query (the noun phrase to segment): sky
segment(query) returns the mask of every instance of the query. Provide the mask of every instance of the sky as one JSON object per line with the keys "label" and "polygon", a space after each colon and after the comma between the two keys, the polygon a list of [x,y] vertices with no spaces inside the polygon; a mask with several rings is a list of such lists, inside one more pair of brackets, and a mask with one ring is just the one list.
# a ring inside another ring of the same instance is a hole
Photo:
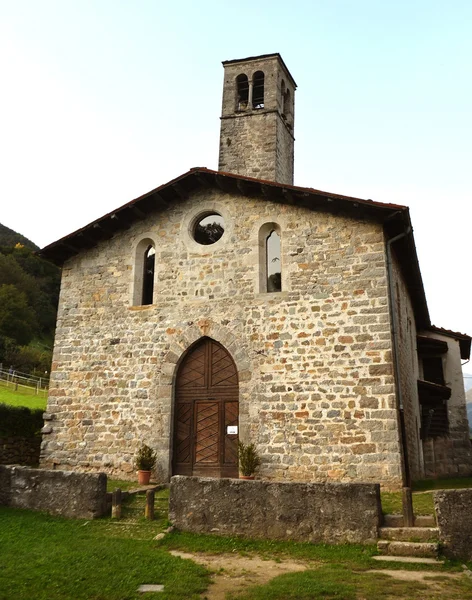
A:
{"label": "sky", "polygon": [[223,71],[221,61],[279,51],[298,85],[295,100],[295,184],[345,195],[410,206],[416,244],[432,322],[436,325],[472,335],[470,258],[472,101],[472,2],[468,0],[302,0],[261,2],[217,0],[153,0],[0,0],[0,223],[18,231],[42,247],[194,167],[217,169]]}

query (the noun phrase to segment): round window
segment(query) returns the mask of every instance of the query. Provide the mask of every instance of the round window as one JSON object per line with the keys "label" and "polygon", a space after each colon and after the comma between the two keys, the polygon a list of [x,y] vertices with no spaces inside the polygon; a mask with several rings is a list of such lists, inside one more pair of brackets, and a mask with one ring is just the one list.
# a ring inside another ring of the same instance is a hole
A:
{"label": "round window", "polygon": [[216,212],[214,213],[207,214],[198,218],[193,229],[193,237],[196,242],[202,245],[210,245],[215,243],[223,236],[225,228],[224,220],[222,216]]}

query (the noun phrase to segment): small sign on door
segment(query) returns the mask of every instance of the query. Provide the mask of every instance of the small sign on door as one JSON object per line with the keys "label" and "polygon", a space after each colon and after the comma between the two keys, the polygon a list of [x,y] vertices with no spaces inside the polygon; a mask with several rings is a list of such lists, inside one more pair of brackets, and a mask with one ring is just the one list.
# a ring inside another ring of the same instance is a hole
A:
{"label": "small sign on door", "polygon": [[230,435],[237,435],[238,433],[238,426],[227,426],[227,434]]}

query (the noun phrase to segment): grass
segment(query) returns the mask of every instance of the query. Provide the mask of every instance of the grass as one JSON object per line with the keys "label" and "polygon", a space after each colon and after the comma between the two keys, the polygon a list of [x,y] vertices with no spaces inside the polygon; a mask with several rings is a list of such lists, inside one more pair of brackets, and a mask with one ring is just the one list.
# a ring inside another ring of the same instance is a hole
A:
{"label": "grass", "polygon": [[[168,527],[167,515],[168,489],[156,493],[156,520],[151,522],[143,519],[145,495],[133,495],[123,507],[123,518],[118,521],[107,518],[91,521],[65,519],[32,512],[0,507],[0,600],[72,600],[125,600],[138,598],[137,587],[144,583],[160,583],[165,585],[164,593],[145,595],[148,600],[195,600],[202,597],[210,582],[208,571],[194,562],[172,556],[168,550],[175,549],[195,553],[257,555],[280,562],[286,558],[306,562],[309,570],[278,576],[265,585],[247,587],[242,595],[232,596],[233,600],[300,600],[315,598],[322,600],[447,600],[472,600],[472,581],[466,577],[456,580],[438,579],[434,588],[417,581],[400,581],[379,573],[378,569],[386,566],[371,559],[376,552],[375,546],[313,544],[192,534],[175,531],[158,541],[153,538]],[[388,569],[435,570],[439,577],[445,573],[461,571],[460,563],[447,563],[443,566],[389,564]]]}
{"label": "grass", "polygon": [[318,544],[270,540],[257,540],[240,537],[228,537],[200,534],[194,534],[177,531],[159,542],[159,546],[172,550],[180,550],[194,553],[225,554],[238,554],[245,555],[256,554],[267,559],[280,559],[289,557],[293,560],[301,560],[329,562],[338,561],[350,564],[354,564],[368,568],[373,564],[372,556],[377,554],[376,547],[372,545],[344,544],[340,545]]}
{"label": "grass", "polygon": [[[431,492],[426,492],[422,493],[413,493],[413,508],[415,515],[433,515],[434,511],[433,496]],[[402,492],[381,492],[381,496],[382,510],[384,514],[402,514]]]}
{"label": "grass", "polygon": [[20,388],[15,391],[13,387],[8,386],[2,381],[0,381],[0,403],[16,406],[24,406],[32,408],[46,409],[47,401],[44,390],[37,395],[35,395],[35,388]]}
{"label": "grass", "polygon": [[[433,491],[441,489],[460,489],[472,487],[472,478],[454,478],[431,480],[422,480],[413,483],[413,507],[415,515],[430,515],[434,514]],[[381,496],[382,510],[384,514],[402,514],[402,492],[381,492]]]}
{"label": "grass", "polygon": [[137,488],[139,487],[137,481],[130,481],[110,479],[108,477],[107,482],[107,491],[112,492],[118,488],[122,490],[122,491],[126,491]]}
{"label": "grass", "polygon": [[138,586],[145,583],[159,583],[165,586],[164,593],[146,594],[146,598],[165,600],[198,599],[208,585],[208,573],[204,568],[190,561],[180,559],[157,547],[153,538],[166,524],[166,511],[154,522],[149,522],[129,516],[118,522],[107,519],[94,521],[72,520],[8,508],[0,507],[0,600],[28,600],[32,598],[39,600],[119,600],[141,598],[137,592]]}
{"label": "grass", "polygon": [[464,600],[472,598],[472,583],[464,578],[460,581],[447,579],[443,581],[444,589],[438,594],[437,587],[435,592],[425,583],[414,581],[402,581],[381,573],[365,573],[353,571],[344,565],[324,565],[316,570],[309,570],[302,572],[285,574],[271,580],[268,584],[261,586],[252,586],[242,594],[228,596],[233,600],[310,600],[314,599],[333,600],[388,600],[401,598],[407,600],[441,599],[445,600]]}

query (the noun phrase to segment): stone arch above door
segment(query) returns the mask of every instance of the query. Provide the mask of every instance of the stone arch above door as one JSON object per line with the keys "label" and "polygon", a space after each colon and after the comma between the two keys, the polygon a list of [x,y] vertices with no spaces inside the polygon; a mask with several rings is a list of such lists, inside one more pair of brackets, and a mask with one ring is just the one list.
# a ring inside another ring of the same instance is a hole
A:
{"label": "stone arch above door", "polygon": [[239,395],[238,376],[236,366],[229,352],[219,343],[205,335],[192,346],[180,362],[174,384],[175,393],[172,474],[179,475],[221,477],[238,477],[238,463],[237,454],[239,415]]}
{"label": "stone arch above door", "polygon": [[252,375],[251,361],[244,342],[229,330],[226,326],[218,324],[207,318],[203,318],[197,322],[192,324],[180,331],[172,328],[168,329],[169,349],[165,355],[160,368],[159,386],[173,385],[178,365],[189,348],[201,338],[207,336],[223,345],[230,354],[236,365],[240,384],[250,382]]}

